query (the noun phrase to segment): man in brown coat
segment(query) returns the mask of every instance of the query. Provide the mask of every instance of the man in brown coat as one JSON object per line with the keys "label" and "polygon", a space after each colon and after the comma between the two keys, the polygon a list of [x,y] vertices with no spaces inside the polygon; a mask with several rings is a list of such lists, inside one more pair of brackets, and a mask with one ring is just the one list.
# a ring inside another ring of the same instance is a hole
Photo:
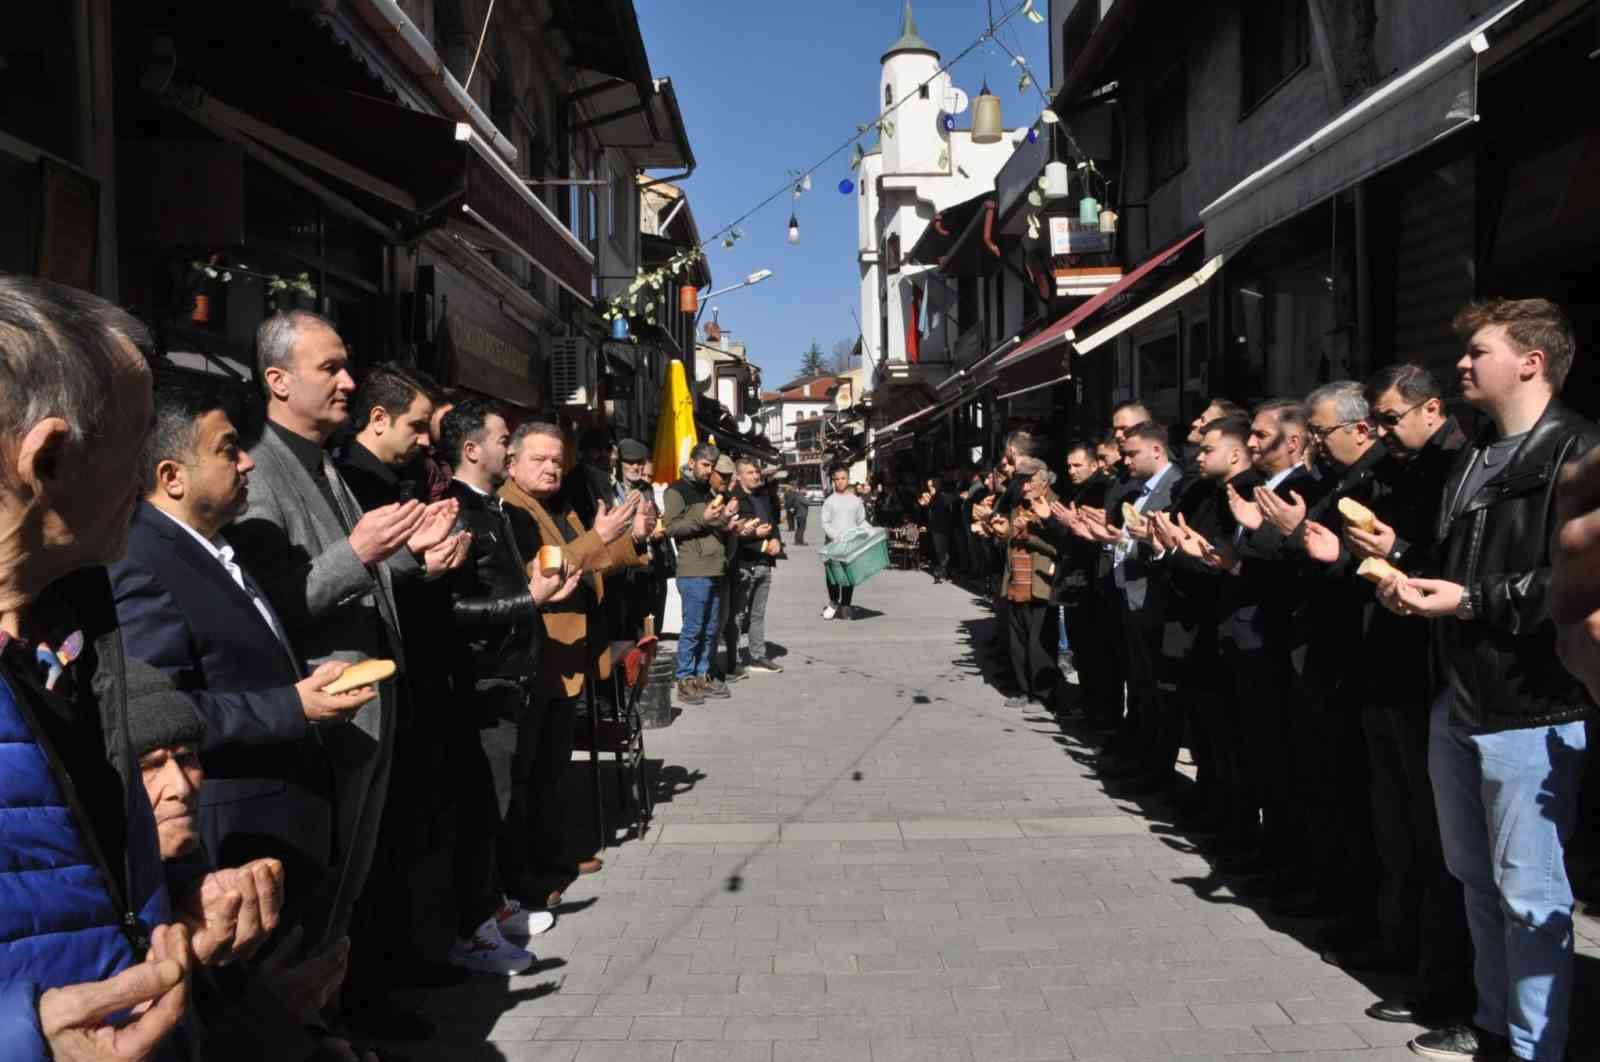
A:
{"label": "man in brown coat", "polygon": [[585,573],[577,594],[541,613],[545,634],[535,682],[535,699],[541,722],[529,804],[533,835],[530,848],[536,871],[564,880],[576,873],[594,873],[603,865],[597,856],[573,861],[562,859],[565,848],[559,794],[561,777],[571,757],[575,714],[589,674],[604,682],[611,672],[610,637],[603,607],[605,574],[622,568],[643,566],[648,562],[647,543],[654,520],[653,511],[637,492],[615,509],[600,503],[592,528],[586,528],[560,492],[566,443],[559,426],[534,420],[520,426],[511,436],[507,479],[500,490],[522,556],[535,565],[540,546],[560,546],[569,566]]}

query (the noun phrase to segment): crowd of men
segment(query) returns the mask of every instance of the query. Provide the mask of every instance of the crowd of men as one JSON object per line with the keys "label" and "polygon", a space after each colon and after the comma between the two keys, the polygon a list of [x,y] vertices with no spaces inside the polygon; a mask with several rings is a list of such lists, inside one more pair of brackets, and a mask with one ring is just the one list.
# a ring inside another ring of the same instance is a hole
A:
{"label": "crowd of men", "polygon": [[[1439,379],[1410,363],[1245,408],[1218,397],[1192,422],[1182,448],[1137,400],[1115,408],[1108,437],[1069,444],[1060,487],[1030,434],[1013,434],[1000,467],[970,501],[971,531],[993,551],[1017,694],[1008,704],[1048,706],[1108,735],[1097,773],[1120,791],[1154,797],[1205,847],[1222,881],[1280,914],[1324,918],[1323,959],[1342,968],[1410,973],[1412,989],[1367,1008],[1370,1018],[1434,1026],[1410,1044],[1417,1054],[1439,1060],[1564,1058],[1573,974],[1573,896],[1562,857],[1574,827],[1593,694],[1600,690],[1599,519],[1600,431],[1557,399],[1576,352],[1565,313],[1547,300],[1494,300],[1469,305],[1458,315],[1460,396],[1480,421],[1470,432],[1448,411]],[[949,480],[928,485],[937,574],[944,574],[960,502]],[[1055,609],[1062,608],[1079,680],[1071,697],[1057,669]],[[1190,749],[1197,774],[1191,786],[1175,771],[1181,747]]]}
{"label": "crowd of men", "polygon": [[[266,419],[249,443],[237,397],[190,379],[151,376],[140,324],[96,297],[45,282],[0,275],[0,820],[7,856],[0,868],[0,1056],[8,1059],[367,1058],[364,1042],[429,1039],[432,1026],[391,993],[534,969],[530,940],[550,927],[564,888],[602,860],[571,845],[561,786],[583,697],[612,695],[612,649],[658,631],[673,575],[685,600],[679,691],[692,704],[741,676],[738,631],[749,629],[749,668],[772,671],[762,628],[772,565],[782,553],[762,469],[701,446],[658,512],[647,448],[587,431],[572,446],[558,425],[535,419],[512,428],[493,401],[447,394],[421,374],[381,365],[356,385],[337,329],[311,312],[274,313],[255,337]],[[423,956],[411,879],[437,836],[448,839],[454,922],[445,956]],[[392,676],[340,681],[360,661],[394,661]],[[726,638],[729,656],[713,678],[706,664]],[[514,751],[483,732],[515,729]],[[511,785],[503,808],[495,768]]]}

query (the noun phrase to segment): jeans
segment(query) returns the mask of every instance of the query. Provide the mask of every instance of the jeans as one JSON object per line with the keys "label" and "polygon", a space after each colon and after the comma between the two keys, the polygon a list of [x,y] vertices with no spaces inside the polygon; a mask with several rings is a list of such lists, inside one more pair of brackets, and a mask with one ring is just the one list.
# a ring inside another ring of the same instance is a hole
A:
{"label": "jeans", "polygon": [[722,579],[709,577],[679,577],[677,581],[682,607],[682,621],[677,654],[676,679],[681,680],[707,676],[717,639]]}
{"label": "jeans", "polygon": [[753,563],[738,570],[733,614],[729,628],[729,644],[733,660],[737,660],[738,633],[742,625],[748,632],[748,654],[751,664],[767,660],[767,645],[765,633],[765,616],[771,585],[773,566],[762,563]]}
{"label": "jeans", "polygon": [[1058,655],[1064,655],[1070,651],[1070,644],[1064,607],[1057,607],[1055,611],[1057,616],[1058,641],[1057,648]]}
{"label": "jeans", "polygon": [[1447,867],[1464,888],[1468,924],[1476,953],[1474,973],[1479,1001],[1474,1021],[1488,1032],[1508,1035],[1516,1057],[1543,1062],[1559,1062],[1566,1050],[1573,971],[1573,896],[1563,861],[1563,847],[1573,831],[1586,742],[1583,722],[1479,733],[1452,721],[1448,691],[1432,707],[1429,764]]}

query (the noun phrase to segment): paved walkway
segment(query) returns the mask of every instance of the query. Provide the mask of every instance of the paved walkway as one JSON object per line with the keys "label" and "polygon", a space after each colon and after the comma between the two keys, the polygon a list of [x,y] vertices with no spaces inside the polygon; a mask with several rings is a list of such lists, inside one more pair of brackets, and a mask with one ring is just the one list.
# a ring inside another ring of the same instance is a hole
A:
{"label": "paved walkway", "polygon": [[569,889],[573,910],[537,942],[542,971],[503,983],[484,978],[427,1000],[444,1042],[410,1057],[598,1062],[749,1062],[1052,1059],[1292,1058],[1311,1061],[1413,1059],[1403,1044],[1416,1030],[1363,1018],[1376,993],[1227,895],[1196,891],[1208,867],[1186,844],[1105,794],[1079,760],[1085,746],[1039,715],[1006,709],[978,673],[973,643],[988,633],[987,614],[967,592],[918,573],[884,572],[861,591],[864,618],[849,623],[820,620],[823,589],[814,550],[801,547],[777,575],[768,636],[785,648],[785,674],[751,676],[730,700],[690,709],[647,741],[665,791],[647,836],[606,852],[606,869]]}

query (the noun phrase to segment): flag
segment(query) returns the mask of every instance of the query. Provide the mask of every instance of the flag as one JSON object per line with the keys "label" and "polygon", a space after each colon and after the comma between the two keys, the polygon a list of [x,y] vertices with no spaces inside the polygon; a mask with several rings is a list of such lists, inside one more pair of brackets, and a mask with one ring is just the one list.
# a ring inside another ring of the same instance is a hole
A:
{"label": "flag", "polygon": [[660,484],[670,484],[679,480],[681,467],[688,461],[691,449],[698,443],[694,419],[694,408],[684,362],[675,359],[668,362],[668,371],[664,381],[661,408],[653,450],[653,481]]}

